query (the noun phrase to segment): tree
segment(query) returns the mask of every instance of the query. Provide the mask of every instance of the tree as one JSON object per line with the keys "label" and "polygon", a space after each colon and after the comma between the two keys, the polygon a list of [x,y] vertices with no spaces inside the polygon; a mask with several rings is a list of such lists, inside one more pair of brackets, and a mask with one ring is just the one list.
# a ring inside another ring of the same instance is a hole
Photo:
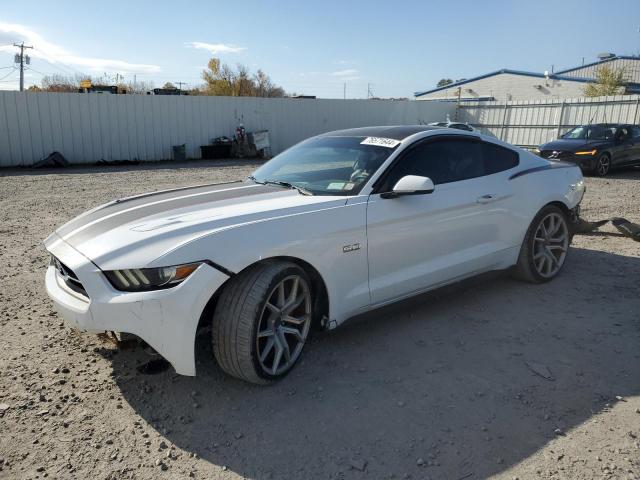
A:
{"label": "tree", "polygon": [[165,89],[176,89],[177,87],[171,82],[166,82],[163,86],[162,88]]}
{"label": "tree", "polygon": [[255,96],[262,97],[284,97],[285,93],[284,89],[273,84],[269,76],[260,69],[259,68],[253,78],[255,86]]}
{"label": "tree", "polygon": [[443,87],[449,85],[453,83],[453,80],[449,78],[443,78],[439,80],[437,84],[437,87]]}
{"label": "tree", "polygon": [[596,72],[596,83],[589,83],[584,89],[585,96],[589,97],[608,96],[623,93],[626,84],[625,77],[626,72],[624,67],[616,69],[606,65],[601,65]]}
{"label": "tree", "polygon": [[235,69],[226,64],[222,64],[218,58],[212,58],[208,63],[208,68],[202,72],[202,77],[205,83],[202,90],[204,94],[222,96],[243,96],[266,97],[282,97],[286,94],[281,87],[274,85],[270,78],[262,70],[258,70],[256,74],[252,75],[246,66],[238,64]]}
{"label": "tree", "polygon": [[205,83],[205,90],[208,95],[230,96],[234,96],[234,90],[235,76],[229,67],[226,65],[221,66],[220,60],[216,58],[212,58],[208,63],[208,69],[202,72],[202,77]]}
{"label": "tree", "polygon": [[79,80],[73,77],[56,74],[46,75],[42,78],[41,83],[42,91],[47,92],[77,92],[79,87]]}
{"label": "tree", "polygon": [[192,96],[201,96],[208,95],[204,86],[196,86],[186,90],[189,95]]}
{"label": "tree", "polygon": [[134,83],[133,81],[128,82],[125,86],[127,93],[138,94],[145,94],[150,91],[154,89],[154,82],[150,81],[141,80]]}

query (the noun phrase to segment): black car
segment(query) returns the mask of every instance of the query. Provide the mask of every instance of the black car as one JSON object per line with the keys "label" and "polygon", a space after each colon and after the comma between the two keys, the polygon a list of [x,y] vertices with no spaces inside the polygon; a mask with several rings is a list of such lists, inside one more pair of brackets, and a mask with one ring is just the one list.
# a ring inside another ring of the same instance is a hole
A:
{"label": "black car", "polygon": [[538,150],[543,158],[567,161],[578,164],[585,171],[600,176],[606,176],[612,168],[635,165],[640,165],[640,126],[625,124],[591,124],[576,127],[563,135],[557,140],[541,145]]}

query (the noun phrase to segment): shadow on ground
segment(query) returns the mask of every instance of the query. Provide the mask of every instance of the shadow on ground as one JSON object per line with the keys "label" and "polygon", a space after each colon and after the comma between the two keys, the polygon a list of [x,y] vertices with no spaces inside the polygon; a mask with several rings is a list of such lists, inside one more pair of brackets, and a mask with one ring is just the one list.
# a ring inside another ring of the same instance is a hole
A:
{"label": "shadow on ground", "polygon": [[[573,248],[562,276],[547,285],[527,285],[502,276],[491,276],[409,300],[356,319],[334,332],[319,335],[308,345],[301,365],[282,382],[266,387],[253,386],[225,376],[214,363],[206,337],[200,340],[199,378],[180,377],[169,371],[152,376],[139,374],[134,367],[149,359],[138,350],[118,353],[113,359],[114,374],[124,397],[141,416],[178,447],[194,452],[204,459],[250,478],[404,478],[485,478],[529,457],[553,438],[556,427],[566,432],[615,401],[615,396],[640,395],[637,340],[640,329],[638,289],[640,278],[640,259]],[[538,375],[544,366],[551,372],[551,380]]]}
{"label": "shadow on ground", "polygon": [[630,179],[632,180],[640,178],[640,166],[630,166],[628,167],[623,167],[615,169],[610,172],[605,179]]}

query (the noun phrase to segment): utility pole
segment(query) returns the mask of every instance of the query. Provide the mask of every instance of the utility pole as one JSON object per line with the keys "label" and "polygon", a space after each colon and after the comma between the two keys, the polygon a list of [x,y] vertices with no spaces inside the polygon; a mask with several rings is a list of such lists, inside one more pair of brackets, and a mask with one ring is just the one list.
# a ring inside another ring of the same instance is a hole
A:
{"label": "utility pole", "polygon": [[347,85],[346,80],[343,85],[343,99],[347,100],[346,99],[346,87]]}
{"label": "utility pole", "polygon": [[33,49],[33,46],[25,46],[23,41],[21,44],[14,43],[13,46],[20,48],[20,53],[16,55],[16,63],[20,63],[20,80],[19,84],[21,93],[24,90],[24,66],[26,60],[26,64],[30,64],[30,57],[24,55],[24,49]]}
{"label": "utility pole", "polygon": [[174,82],[178,85],[178,89],[180,93],[182,90],[182,85],[186,85],[188,83],[184,82]]}
{"label": "utility pole", "polygon": [[374,96],[372,91],[371,88],[371,84],[369,83],[367,83],[367,99],[369,99],[373,97]]}

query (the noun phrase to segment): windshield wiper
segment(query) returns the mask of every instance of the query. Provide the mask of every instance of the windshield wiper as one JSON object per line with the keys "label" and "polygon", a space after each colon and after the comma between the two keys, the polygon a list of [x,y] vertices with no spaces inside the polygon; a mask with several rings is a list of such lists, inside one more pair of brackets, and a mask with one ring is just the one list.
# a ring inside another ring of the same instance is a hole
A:
{"label": "windshield wiper", "polygon": [[248,176],[247,178],[259,184],[266,185],[274,185],[281,186],[287,188],[294,189],[301,194],[306,195],[314,195],[311,191],[299,186],[288,182],[276,180],[268,180],[260,181],[256,179],[256,178],[252,176]]}

